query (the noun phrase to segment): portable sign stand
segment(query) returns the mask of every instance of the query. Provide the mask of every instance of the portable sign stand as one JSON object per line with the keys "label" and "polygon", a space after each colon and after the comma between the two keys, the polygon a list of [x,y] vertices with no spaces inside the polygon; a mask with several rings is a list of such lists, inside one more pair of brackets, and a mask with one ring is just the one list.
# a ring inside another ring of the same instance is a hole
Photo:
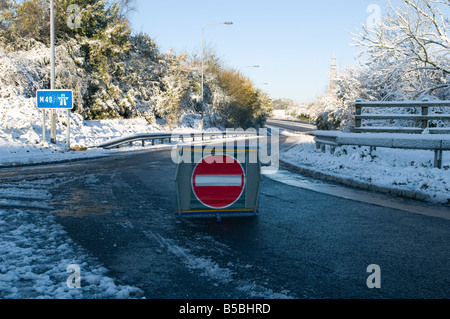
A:
{"label": "portable sign stand", "polygon": [[42,110],[43,114],[43,143],[45,143],[45,110],[49,109],[53,111],[59,109],[65,109],[67,112],[67,136],[66,151],[70,150],[70,111],[73,107],[73,90],[38,90],[36,97],[36,104],[38,109]]}
{"label": "portable sign stand", "polygon": [[178,146],[178,156],[186,158],[186,152],[190,153],[190,162],[180,160],[176,171],[177,208],[175,214],[179,216],[216,217],[220,223],[222,216],[236,216],[255,215],[259,214],[259,198],[261,178],[261,166],[257,148],[245,147],[234,147],[234,151],[223,148],[215,149],[205,156],[205,146]]}

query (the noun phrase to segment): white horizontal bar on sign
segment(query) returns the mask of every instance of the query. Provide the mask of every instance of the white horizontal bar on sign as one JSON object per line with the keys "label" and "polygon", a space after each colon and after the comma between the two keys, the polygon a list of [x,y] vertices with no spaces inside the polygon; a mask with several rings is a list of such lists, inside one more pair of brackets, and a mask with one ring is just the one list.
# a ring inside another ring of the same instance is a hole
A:
{"label": "white horizontal bar on sign", "polygon": [[196,175],[195,178],[195,185],[198,186],[241,186],[242,184],[242,176],[240,175]]}

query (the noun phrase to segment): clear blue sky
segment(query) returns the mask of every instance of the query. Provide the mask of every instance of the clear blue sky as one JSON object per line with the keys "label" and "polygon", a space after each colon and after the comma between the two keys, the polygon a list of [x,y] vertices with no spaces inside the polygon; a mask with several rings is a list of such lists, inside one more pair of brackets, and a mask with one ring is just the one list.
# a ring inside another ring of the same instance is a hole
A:
{"label": "clear blue sky", "polygon": [[318,0],[314,1],[292,0],[137,0],[137,11],[130,16],[133,32],[143,32],[154,38],[162,53],[172,49],[179,53],[201,52],[202,27],[207,24],[232,21],[233,25],[210,26],[205,29],[205,42],[213,47],[228,67],[238,69],[251,65],[260,65],[260,68],[245,68],[240,70],[246,75],[261,89],[266,92],[273,98],[290,98],[298,102],[310,102],[323,93],[329,82],[329,69],[332,53],[336,56],[338,68],[357,63],[355,56],[360,49],[350,46],[352,35],[347,31],[354,31],[372,15],[367,10],[370,5],[377,4],[383,9],[385,1],[377,0]]}

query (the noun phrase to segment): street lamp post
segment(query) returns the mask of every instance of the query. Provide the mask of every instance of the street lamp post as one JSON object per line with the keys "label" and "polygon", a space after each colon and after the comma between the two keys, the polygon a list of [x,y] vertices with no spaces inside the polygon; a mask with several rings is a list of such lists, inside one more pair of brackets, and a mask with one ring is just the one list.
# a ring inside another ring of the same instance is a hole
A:
{"label": "street lamp post", "polygon": [[241,69],[248,68],[258,68],[261,66],[257,65],[254,65],[250,66],[246,66],[241,68]]}
{"label": "street lamp post", "polygon": [[220,23],[208,24],[202,27],[202,63],[201,82],[201,114],[202,118],[201,123],[201,129],[203,132],[204,126],[204,113],[205,109],[204,104],[204,31],[206,27],[216,25],[231,25],[234,23],[232,22],[224,22]]}

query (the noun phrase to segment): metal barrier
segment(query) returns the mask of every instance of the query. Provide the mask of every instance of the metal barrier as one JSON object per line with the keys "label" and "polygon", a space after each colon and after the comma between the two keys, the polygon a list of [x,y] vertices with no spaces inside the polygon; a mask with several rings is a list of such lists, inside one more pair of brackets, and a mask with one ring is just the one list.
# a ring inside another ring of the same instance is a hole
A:
{"label": "metal barrier", "polygon": [[[450,151],[450,130],[449,126],[440,128],[430,127],[430,123],[435,120],[446,121],[450,121],[450,114],[429,114],[429,108],[446,107],[450,107],[450,101],[427,101],[387,102],[366,102],[358,98],[355,103],[356,110],[355,119],[355,127],[352,133],[345,133],[338,131],[314,131],[316,147],[324,152],[327,144],[330,148],[330,152],[334,153],[336,147],[347,145],[370,146],[371,151],[377,147],[432,150],[434,151],[434,167],[438,168],[442,168],[443,151]],[[420,114],[399,114],[369,113],[362,111],[367,108],[385,108],[389,109],[396,108],[403,108],[410,109],[410,113],[417,108],[421,109]],[[397,127],[391,126],[380,126],[382,127],[364,125],[363,121],[381,121],[409,121],[414,123],[414,126]],[[431,134],[420,134],[426,130]]]}
{"label": "metal barrier", "polygon": [[[429,114],[429,110],[443,107],[450,108],[450,101],[429,101],[425,99],[420,101],[384,101],[368,102],[358,98],[355,103],[355,126],[353,131],[357,133],[367,132],[380,133],[412,133],[421,134],[426,130],[431,134],[449,134],[450,130],[449,126],[440,128],[430,125],[432,121],[450,121],[450,114],[440,111]],[[394,109],[403,109],[404,113],[401,114],[385,111]],[[372,124],[375,121],[381,121],[388,124],[378,127]],[[366,109],[383,110],[384,112],[368,113]],[[390,121],[397,122],[402,121],[401,126],[389,123]],[[363,122],[367,122],[365,126]]]}
{"label": "metal barrier", "polygon": [[162,145],[166,140],[170,144],[174,137],[181,141],[187,138],[192,139],[193,142],[197,139],[203,140],[206,138],[224,138],[244,136],[256,136],[257,133],[248,132],[242,131],[244,132],[237,131],[233,132],[221,131],[214,131],[212,132],[182,133],[172,133],[168,132],[152,133],[145,133],[128,136],[115,139],[100,144],[89,148],[99,148],[110,149],[119,147],[126,144],[131,144],[134,142],[140,141],[144,147],[146,141],[151,141],[152,145],[154,145],[156,140],[160,140]]}
{"label": "metal barrier", "polygon": [[316,147],[324,152],[325,152],[325,145],[329,145],[331,154],[335,153],[335,148],[340,146],[347,145],[368,146],[372,149],[377,147],[390,148],[411,149],[434,150],[434,167],[442,169],[443,151],[450,151],[450,140],[446,134],[429,134],[425,135],[409,134],[401,134],[397,133],[388,135],[377,133],[346,133],[335,131],[314,131],[315,137]]}

